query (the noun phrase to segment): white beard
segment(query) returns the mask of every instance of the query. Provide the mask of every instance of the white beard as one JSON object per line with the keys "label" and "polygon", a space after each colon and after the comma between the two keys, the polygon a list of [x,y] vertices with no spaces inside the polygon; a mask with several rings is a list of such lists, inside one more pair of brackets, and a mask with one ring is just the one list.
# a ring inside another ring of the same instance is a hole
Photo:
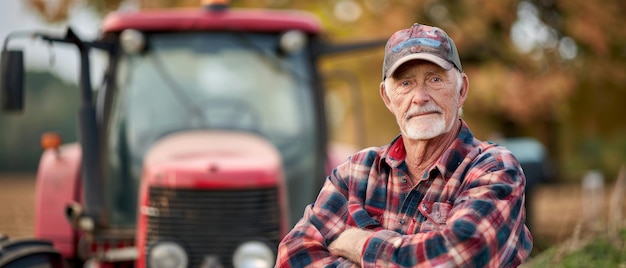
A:
{"label": "white beard", "polygon": [[445,133],[446,133],[450,130],[452,125],[446,126],[444,118],[435,118],[431,119],[428,119],[426,123],[426,119],[414,120],[409,120],[402,131],[404,136],[410,139],[419,140],[424,140],[433,138]]}
{"label": "white beard", "polygon": [[[401,126],[401,132],[404,136],[410,139],[419,140],[424,140],[431,139],[445,133],[449,132],[452,128],[453,122],[447,125],[442,113],[434,115],[429,115],[425,118],[419,117],[408,119],[403,129]],[[434,111],[442,112],[442,109],[434,105],[411,109],[403,115],[403,118],[398,118],[399,125],[402,126],[400,120],[409,118],[413,114]]]}

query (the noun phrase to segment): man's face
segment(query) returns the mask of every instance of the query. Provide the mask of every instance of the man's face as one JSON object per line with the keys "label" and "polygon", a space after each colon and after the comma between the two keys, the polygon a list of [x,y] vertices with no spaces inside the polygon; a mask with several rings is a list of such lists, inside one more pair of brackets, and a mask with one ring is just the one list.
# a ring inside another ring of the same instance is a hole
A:
{"label": "man's face", "polygon": [[394,115],[403,135],[407,138],[421,140],[430,139],[450,131],[454,123],[459,117],[459,110],[464,102],[467,90],[465,74],[459,74],[455,67],[448,71],[435,64],[425,61],[414,60],[406,63],[401,66],[388,78],[381,84],[381,95],[386,106]]}

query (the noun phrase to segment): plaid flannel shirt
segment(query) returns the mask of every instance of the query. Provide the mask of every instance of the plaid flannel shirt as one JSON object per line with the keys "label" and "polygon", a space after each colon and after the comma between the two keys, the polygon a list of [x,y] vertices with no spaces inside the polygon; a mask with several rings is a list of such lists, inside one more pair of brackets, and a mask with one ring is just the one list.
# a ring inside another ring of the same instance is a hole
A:
{"label": "plaid flannel shirt", "polygon": [[350,260],[329,254],[327,247],[348,225],[374,231],[367,240],[362,253],[361,267],[516,267],[524,261],[532,249],[532,237],[525,224],[525,177],[519,163],[509,150],[495,144],[476,140],[463,119],[461,129],[453,143],[415,185],[411,182],[405,160],[406,152],[400,135],[389,145],[364,149],[333,170],[314,203],[306,207],[302,218],[279,244],[276,267],[349,267],[356,266]]}

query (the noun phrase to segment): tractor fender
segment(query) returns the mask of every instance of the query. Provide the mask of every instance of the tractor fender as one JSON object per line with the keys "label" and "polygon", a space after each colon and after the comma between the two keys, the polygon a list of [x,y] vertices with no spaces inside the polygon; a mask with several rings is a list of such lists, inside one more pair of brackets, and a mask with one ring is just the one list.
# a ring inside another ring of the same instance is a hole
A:
{"label": "tractor fender", "polygon": [[43,240],[34,239],[30,238],[15,240],[8,239],[8,237],[4,237],[0,242],[0,268],[11,268],[34,267],[42,267],[63,268],[67,266],[61,253],[54,249],[51,242]]}
{"label": "tractor fender", "polygon": [[51,149],[44,151],[39,164],[36,183],[35,210],[35,227],[34,234],[36,238],[50,241],[54,246],[65,258],[70,259],[76,257],[76,247],[78,240],[77,232],[72,227],[66,216],[66,209],[69,204],[82,203],[81,176],[80,177],[81,155],[81,149],[78,143],[72,143],[60,147],[56,149]]}

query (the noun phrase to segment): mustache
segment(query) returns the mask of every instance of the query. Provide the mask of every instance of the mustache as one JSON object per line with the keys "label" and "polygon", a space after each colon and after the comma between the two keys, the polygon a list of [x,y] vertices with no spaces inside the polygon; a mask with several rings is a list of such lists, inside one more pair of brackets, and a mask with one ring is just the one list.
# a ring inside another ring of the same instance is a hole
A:
{"label": "mustache", "polygon": [[425,106],[412,106],[404,115],[405,119],[409,119],[415,116],[428,113],[442,113],[442,109],[438,106],[434,104],[429,104]]}

